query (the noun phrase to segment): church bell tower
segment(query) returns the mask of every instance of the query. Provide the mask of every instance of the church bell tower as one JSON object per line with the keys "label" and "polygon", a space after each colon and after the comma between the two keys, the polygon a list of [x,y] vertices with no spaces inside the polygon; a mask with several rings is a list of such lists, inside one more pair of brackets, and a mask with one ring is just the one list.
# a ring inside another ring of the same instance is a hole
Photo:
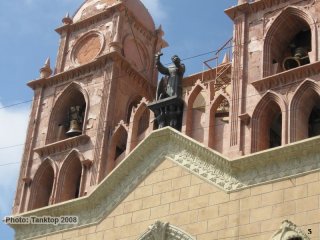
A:
{"label": "church bell tower", "polygon": [[[146,110],[145,101],[151,101],[155,93],[157,77],[154,67],[154,54],[167,44],[162,39],[163,33],[161,28],[156,29],[153,21],[147,10],[139,0],[86,0],[71,18],[68,13],[62,20],[62,25],[55,30],[60,36],[60,43],[55,68],[51,70],[49,58],[41,69],[39,78],[27,83],[34,91],[34,96],[27,134],[27,140],[25,146],[13,210],[13,213],[19,213],[84,196],[93,190],[98,183],[105,177],[138,142],[140,135],[153,127],[150,123],[150,115]],[[129,141],[131,146],[126,146]]]}
{"label": "church bell tower", "polygon": [[226,10],[227,15],[234,21],[234,51],[232,77],[231,131],[230,144],[232,156],[244,155],[284,145],[320,134],[318,123],[320,119],[319,76],[319,26],[318,13],[320,9],[320,1],[310,0],[239,0],[238,5]]}

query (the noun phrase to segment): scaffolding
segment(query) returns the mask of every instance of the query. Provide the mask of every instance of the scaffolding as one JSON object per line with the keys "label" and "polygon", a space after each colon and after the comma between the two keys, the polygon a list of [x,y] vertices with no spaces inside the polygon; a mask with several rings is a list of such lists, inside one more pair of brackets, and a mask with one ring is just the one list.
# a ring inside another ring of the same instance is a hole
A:
{"label": "scaffolding", "polygon": [[[223,78],[220,78],[224,75],[223,74],[231,68],[232,50],[232,44],[233,38],[230,38],[226,43],[215,52],[215,56],[203,62],[203,68],[207,67],[210,71],[214,71],[214,79],[208,82],[212,82],[216,89],[218,89],[222,88],[230,83],[230,81],[225,82]],[[204,72],[203,70],[202,76],[202,80],[204,80]]]}

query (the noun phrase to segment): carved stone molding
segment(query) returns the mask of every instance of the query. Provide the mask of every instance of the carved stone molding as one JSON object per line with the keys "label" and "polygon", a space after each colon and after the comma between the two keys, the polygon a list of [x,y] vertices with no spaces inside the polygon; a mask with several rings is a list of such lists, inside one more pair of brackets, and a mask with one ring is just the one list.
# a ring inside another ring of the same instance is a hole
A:
{"label": "carved stone molding", "polygon": [[41,156],[41,157],[48,156],[51,154],[60,152],[68,150],[78,146],[82,144],[86,144],[89,141],[90,137],[86,135],[81,135],[79,136],[78,136],[70,138],[60,141],[50,144],[44,146],[42,147],[36,148],[33,150]]}
{"label": "carved stone molding", "polygon": [[[234,6],[226,10],[225,11],[226,14],[233,20],[237,17],[239,13],[255,13],[267,9],[265,8],[270,8],[274,6],[277,6],[281,4],[286,4],[287,0],[256,0],[254,1],[246,1],[245,3]],[[314,3],[315,0],[295,0],[294,2],[290,1],[290,5],[306,5]]]}
{"label": "carved stone molding", "polygon": [[288,220],[284,220],[286,221],[283,221],[281,226],[279,230],[273,235],[272,240],[288,240],[293,239],[310,240],[310,239],[303,231],[298,228],[295,224]]}
{"label": "carved stone molding", "polygon": [[115,52],[111,52],[98,57],[94,60],[88,63],[70,69],[63,72],[58,73],[47,78],[37,79],[38,80],[33,80],[27,83],[27,85],[33,89],[49,86],[51,86],[63,83],[75,78],[89,74],[100,69],[105,69],[106,65],[110,59],[114,61],[117,59],[119,54]]}
{"label": "carved stone molding", "polygon": [[180,229],[174,226],[173,226],[166,222],[166,223],[160,221],[156,221],[155,223],[151,225],[147,231],[140,237],[136,240],[193,240],[195,239]]}
{"label": "carved stone molding", "polygon": [[105,46],[105,42],[107,42],[111,41],[109,39],[105,39],[105,37],[101,32],[97,31],[91,31],[86,33],[77,40],[72,50],[71,55],[71,60],[74,65],[78,66],[89,62],[93,60],[99,55],[100,55],[103,50]]}
{"label": "carved stone molding", "polygon": [[16,216],[49,216],[76,215],[80,218],[77,226],[63,225],[11,225],[16,231],[16,239],[29,239],[37,236],[55,233],[76,228],[98,224],[115,209],[118,204],[122,201],[165,159],[169,159],[189,170],[193,174],[218,187],[224,192],[232,192],[247,188],[254,185],[259,185],[294,177],[314,171],[320,171],[320,153],[318,149],[320,142],[320,136],[295,143],[231,160],[212,150],[211,150],[179,132],[167,127],[153,132],[145,139],[119,164],[117,168],[100,183],[93,192],[86,196],[81,198],[24,213]]}
{"label": "carved stone molding", "polygon": [[273,75],[264,78],[256,81],[252,82],[252,84],[259,92],[263,91],[291,83],[299,81],[317,74],[320,73],[320,61],[317,62],[305,65],[286,71]]}

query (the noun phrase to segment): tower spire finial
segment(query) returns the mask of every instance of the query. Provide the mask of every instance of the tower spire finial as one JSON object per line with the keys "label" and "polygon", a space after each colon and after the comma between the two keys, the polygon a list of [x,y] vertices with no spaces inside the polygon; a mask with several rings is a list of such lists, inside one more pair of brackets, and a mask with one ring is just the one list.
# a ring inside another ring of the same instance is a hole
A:
{"label": "tower spire finial", "polygon": [[69,12],[67,12],[65,17],[62,19],[62,23],[65,25],[69,25],[73,23],[73,21],[70,17]]}
{"label": "tower spire finial", "polygon": [[44,66],[40,69],[40,78],[45,78],[49,77],[52,73],[52,70],[50,66],[50,57],[48,57],[45,62]]}

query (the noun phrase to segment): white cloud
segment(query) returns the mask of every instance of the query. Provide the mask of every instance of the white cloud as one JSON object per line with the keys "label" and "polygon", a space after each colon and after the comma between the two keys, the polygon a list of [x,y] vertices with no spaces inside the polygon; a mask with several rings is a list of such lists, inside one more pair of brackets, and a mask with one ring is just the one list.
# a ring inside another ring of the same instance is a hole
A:
{"label": "white cloud", "polygon": [[[0,217],[11,212],[12,200],[14,196],[15,191],[17,182],[17,178],[19,173],[22,154],[26,133],[27,123],[29,115],[29,107],[25,106],[22,108],[4,108],[0,109],[0,177]],[[5,164],[13,164],[11,165],[3,165]],[[2,107],[0,102],[0,108]]]}
{"label": "white cloud", "polygon": [[167,15],[164,8],[163,9],[163,5],[161,5],[160,0],[141,0],[152,16],[157,25],[160,25],[167,17]]}

